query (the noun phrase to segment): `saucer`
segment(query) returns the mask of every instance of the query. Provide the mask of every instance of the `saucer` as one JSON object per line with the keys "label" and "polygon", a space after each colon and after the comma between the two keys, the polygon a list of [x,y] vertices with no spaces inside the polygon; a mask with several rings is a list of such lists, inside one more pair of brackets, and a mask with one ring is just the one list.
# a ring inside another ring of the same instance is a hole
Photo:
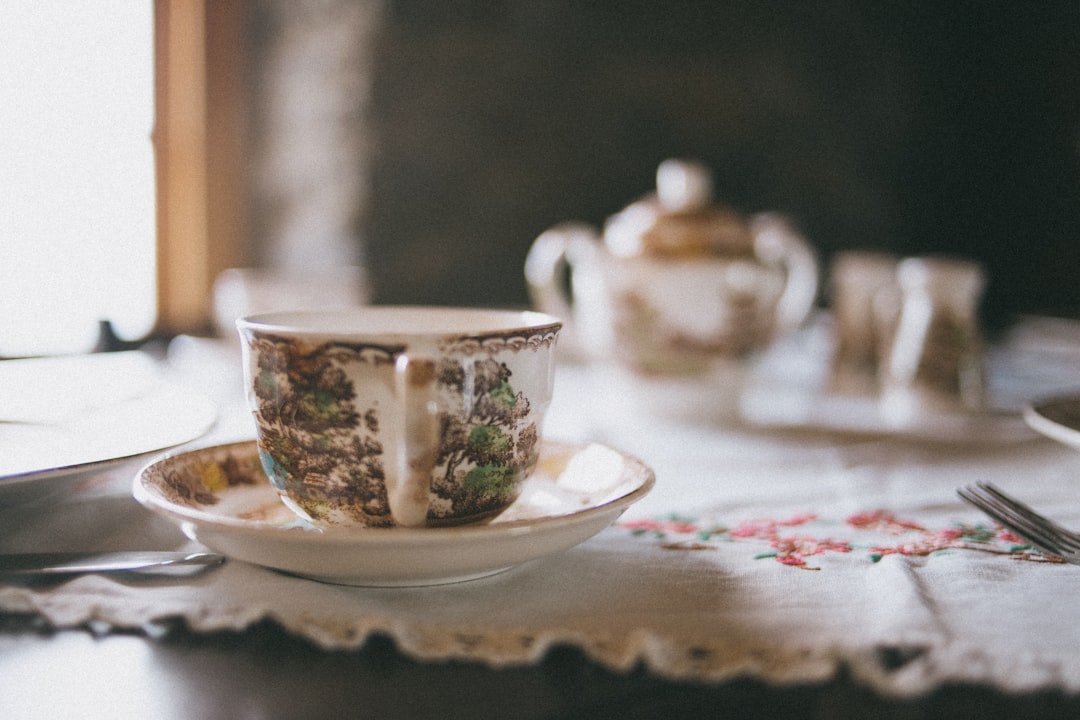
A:
{"label": "saucer", "polygon": [[1055,397],[1033,402],[1025,407],[1023,413],[1024,420],[1034,430],[1047,437],[1080,450],[1080,395]]}
{"label": "saucer", "polygon": [[1019,413],[1002,409],[991,409],[966,413],[929,413],[904,420],[893,420],[884,413],[878,398],[868,396],[851,396],[786,388],[781,390],[749,392],[743,398],[741,408],[742,418],[750,427],[778,430],[815,430],[858,435],[895,437],[934,443],[956,443],[995,444],[1021,442],[1037,437],[1026,427]]}
{"label": "saucer", "polygon": [[254,442],[248,441],[204,448],[165,457],[145,467],[136,477],[133,490],[136,501],[178,523],[188,537],[227,556],[314,580],[345,585],[394,587],[447,584],[485,577],[538,558],[568,549],[595,535],[615,521],[629,505],[645,496],[655,483],[654,471],[636,459],[600,444],[581,445],[555,441],[542,441],[539,462],[517,501],[496,518],[484,524],[436,528],[319,528],[295,515],[286,508],[262,471]]}
{"label": "saucer", "polygon": [[0,411],[0,506],[17,504],[49,496],[85,477],[106,471],[197,439],[209,431],[217,419],[217,409],[207,397],[163,379],[152,358],[137,352],[10,360],[0,363],[0,384],[6,401]]}

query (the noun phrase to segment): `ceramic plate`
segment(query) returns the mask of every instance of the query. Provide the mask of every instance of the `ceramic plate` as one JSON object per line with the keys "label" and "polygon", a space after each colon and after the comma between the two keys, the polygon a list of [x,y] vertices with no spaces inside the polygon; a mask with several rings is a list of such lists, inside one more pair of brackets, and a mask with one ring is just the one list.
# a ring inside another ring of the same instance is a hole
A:
{"label": "ceramic plate", "polygon": [[599,444],[581,445],[544,441],[537,469],[524,486],[519,500],[489,523],[447,528],[409,528],[369,529],[319,528],[297,517],[283,505],[261,469],[254,442],[247,441],[181,453],[155,461],[138,473],[133,494],[140,503],[176,521],[188,537],[230,557],[320,581],[359,586],[412,586],[450,583],[488,576],[533,559],[571,548],[611,525],[627,507],[647,494],[654,484],[654,472],[636,459]]}
{"label": "ceramic plate", "polygon": [[1045,436],[1080,450],[1080,395],[1057,397],[1031,403],[1024,410],[1024,419],[1031,428]]}
{"label": "ceramic plate", "polygon": [[10,505],[50,495],[77,480],[197,439],[210,430],[216,419],[216,407],[205,397],[162,379],[153,360],[141,353],[119,353],[0,361],[0,387],[4,400],[0,413],[0,505]]}

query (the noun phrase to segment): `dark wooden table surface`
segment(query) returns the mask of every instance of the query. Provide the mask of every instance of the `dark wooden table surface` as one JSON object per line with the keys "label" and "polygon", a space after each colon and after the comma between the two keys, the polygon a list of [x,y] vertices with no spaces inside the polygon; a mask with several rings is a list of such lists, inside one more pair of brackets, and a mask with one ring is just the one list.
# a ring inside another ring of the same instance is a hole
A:
{"label": "dark wooden table surface", "polygon": [[291,718],[465,719],[492,718],[538,719],[669,718],[996,718],[1080,718],[1080,699],[1053,693],[1005,696],[985,688],[948,687],[916,700],[886,699],[842,676],[821,685],[776,687],[745,679],[710,685],[669,682],[640,669],[623,674],[607,671],[571,649],[556,649],[538,666],[496,669],[460,662],[418,663],[400,654],[389,640],[377,638],[355,652],[325,652],[267,622],[238,633],[195,634],[180,626],[162,626],[151,632],[115,633],[93,628],[54,631],[32,616],[0,615],[0,717],[5,720],[86,718],[184,720]]}

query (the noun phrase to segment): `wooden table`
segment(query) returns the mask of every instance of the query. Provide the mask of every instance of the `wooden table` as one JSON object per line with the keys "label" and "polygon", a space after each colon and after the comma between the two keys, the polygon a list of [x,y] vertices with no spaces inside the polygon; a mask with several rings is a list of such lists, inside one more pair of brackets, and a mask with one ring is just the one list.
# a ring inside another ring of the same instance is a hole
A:
{"label": "wooden table", "polygon": [[439,718],[443,720],[489,718],[550,719],[757,717],[846,718],[1063,718],[1080,716],[1080,699],[1054,693],[1026,696],[1004,695],[985,688],[948,687],[915,701],[886,699],[841,677],[818,686],[774,687],[746,679],[711,685],[669,682],[641,670],[622,675],[603,669],[572,649],[556,649],[540,665],[496,670],[467,662],[419,663],[402,656],[388,640],[377,638],[353,652],[324,652],[266,622],[241,633],[194,634],[180,627],[160,629],[161,636],[125,633],[96,636],[89,630],[49,631],[32,617],[0,615],[0,717],[11,720],[72,718],[124,720],[128,718],[230,720],[241,718]]}

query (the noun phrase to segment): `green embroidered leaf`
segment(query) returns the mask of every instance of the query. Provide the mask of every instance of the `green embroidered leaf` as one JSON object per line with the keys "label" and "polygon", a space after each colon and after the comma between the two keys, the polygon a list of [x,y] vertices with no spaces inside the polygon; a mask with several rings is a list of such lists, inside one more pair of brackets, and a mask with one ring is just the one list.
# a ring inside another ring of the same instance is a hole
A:
{"label": "green embroidered leaf", "polygon": [[960,525],[958,526],[962,533],[963,538],[969,541],[977,543],[992,543],[997,535],[994,529],[981,524],[975,525]]}
{"label": "green embroidered leaf", "polygon": [[696,517],[685,515],[680,515],[676,513],[673,513],[666,517],[671,522],[687,524],[694,524],[696,521]]}

